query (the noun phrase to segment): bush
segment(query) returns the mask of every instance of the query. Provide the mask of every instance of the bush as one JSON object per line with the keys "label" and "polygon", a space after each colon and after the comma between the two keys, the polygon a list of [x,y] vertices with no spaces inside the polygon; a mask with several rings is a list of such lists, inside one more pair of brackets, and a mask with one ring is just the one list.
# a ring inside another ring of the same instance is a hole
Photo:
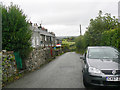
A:
{"label": "bush", "polygon": [[18,9],[20,8],[16,5],[12,5],[11,3],[11,5],[7,7],[3,6],[2,7],[2,49],[9,51],[19,52],[22,58],[23,59],[27,57],[32,49],[31,46],[31,41],[30,41],[32,33],[30,29],[29,31],[29,25],[27,19],[26,21],[26,16],[21,9]]}
{"label": "bush", "polygon": [[111,14],[106,13],[103,17],[102,12],[103,11],[99,11],[98,15],[95,19],[91,19],[90,22],[89,26],[86,28],[88,29],[85,33],[84,35],[79,36],[76,40],[76,44],[77,52],[79,52],[84,53],[84,52],[88,45],[89,46],[112,46],[118,48],[120,51],[120,28],[118,26],[118,19],[114,17],[116,16],[111,17]]}
{"label": "bush", "polygon": [[61,48],[62,48],[65,52],[69,50],[69,45],[67,44],[62,44]]}
{"label": "bush", "polygon": [[106,46],[112,46],[118,48],[119,51],[120,49],[120,33],[119,35],[120,29],[116,28],[118,29],[113,29],[108,31],[104,31],[102,34],[102,40],[101,45],[106,45],[104,46],[108,45]]}

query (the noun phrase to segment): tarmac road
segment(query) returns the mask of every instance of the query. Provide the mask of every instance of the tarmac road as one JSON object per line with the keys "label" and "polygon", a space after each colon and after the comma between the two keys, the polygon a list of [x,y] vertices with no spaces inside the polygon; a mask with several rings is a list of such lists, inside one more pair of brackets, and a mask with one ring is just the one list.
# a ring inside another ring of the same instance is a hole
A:
{"label": "tarmac road", "polygon": [[7,86],[5,87],[8,88],[84,88],[83,82],[82,79],[82,65],[81,61],[79,57],[80,57],[80,55],[75,53],[76,52],[69,52],[67,53],[66,53],[61,56],[57,57],[57,58],[46,65],[45,65],[38,70],[37,70],[26,75],[22,78],[14,82]]}

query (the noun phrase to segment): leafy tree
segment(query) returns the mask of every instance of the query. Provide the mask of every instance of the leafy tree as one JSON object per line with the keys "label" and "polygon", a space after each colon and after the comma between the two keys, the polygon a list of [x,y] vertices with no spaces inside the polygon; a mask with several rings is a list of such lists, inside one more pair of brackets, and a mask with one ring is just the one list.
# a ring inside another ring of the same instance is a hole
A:
{"label": "leafy tree", "polygon": [[106,13],[103,17],[102,15],[102,11],[99,11],[98,17],[94,18],[96,19],[91,19],[90,22],[90,26],[89,24],[88,31],[89,32],[91,39],[90,37],[91,45],[100,45],[101,41],[101,36],[102,32],[106,31],[107,30],[113,29],[117,27],[118,21],[115,17],[114,15],[112,19],[111,14]]}
{"label": "leafy tree", "polygon": [[[88,27],[88,29],[83,36],[79,36],[76,41],[76,46],[79,51],[82,51],[80,50],[84,51],[87,46],[93,46],[108,45],[117,46],[118,48],[120,41],[119,43],[119,38],[118,41],[114,41],[115,39],[119,37],[118,31],[119,32],[120,32],[118,29],[116,33],[116,29],[115,31],[110,31],[113,29],[119,28],[118,27],[118,19],[115,18],[115,16],[111,17],[111,14],[107,13],[104,15],[102,15],[102,11],[99,11],[98,15],[95,19],[91,19],[90,22],[90,23]],[[106,41],[108,42],[105,42]],[[117,43],[119,44],[116,44]]]}
{"label": "leafy tree", "polygon": [[23,12],[17,5],[12,5],[11,3],[11,5],[7,7],[3,6],[2,7],[2,49],[9,50],[7,51],[12,51],[19,52],[21,56],[23,59],[27,57],[27,56],[31,50],[31,40],[30,42],[31,36],[32,34],[30,28],[29,30],[29,25],[27,20],[26,17],[26,16]]}
{"label": "leafy tree", "polygon": [[77,47],[76,51],[82,53],[83,53],[84,47],[84,36],[80,35],[82,36],[77,37],[75,41],[76,41],[76,47]]}

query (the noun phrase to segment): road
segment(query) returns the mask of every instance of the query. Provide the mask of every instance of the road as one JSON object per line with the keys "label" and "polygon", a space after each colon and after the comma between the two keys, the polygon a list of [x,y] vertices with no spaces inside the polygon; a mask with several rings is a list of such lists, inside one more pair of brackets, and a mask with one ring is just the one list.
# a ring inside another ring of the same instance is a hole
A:
{"label": "road", "polygon": [[74,53],[76,52],[70,52],[63,54],[64,55],[58,57],[54,60],[40,68],[40,69],[30,73],[26,75],[22,78],[14,82],[7,86],[5,87],[8,88],[84,88],[84,86],[82,80],[82,68],[81,61],[79,57],[81,55]]}

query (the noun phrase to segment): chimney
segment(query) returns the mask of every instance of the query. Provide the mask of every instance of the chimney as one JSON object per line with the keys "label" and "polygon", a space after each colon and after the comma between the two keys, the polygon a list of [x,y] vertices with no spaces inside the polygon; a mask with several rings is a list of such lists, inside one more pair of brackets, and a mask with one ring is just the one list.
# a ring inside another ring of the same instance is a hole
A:
{"label": "chimney", "polygon": [[46,32],[49,30],[45,29]]}
{"label": "chimney", "polygon": [[41,29],[42,27],[40,23],[40,26],[37,28]]}
{"label": "chimney", "polygon": [[37,23],[34,23],[34,27],[38,28],[38,27]]}
{"label": "chimney", "polygon": [[37,23],[36,22],[36,27],[38,27]]}
{"label": "chimney", "polygon": [[30,20],[30,24],[32,27],[32,22]]}

